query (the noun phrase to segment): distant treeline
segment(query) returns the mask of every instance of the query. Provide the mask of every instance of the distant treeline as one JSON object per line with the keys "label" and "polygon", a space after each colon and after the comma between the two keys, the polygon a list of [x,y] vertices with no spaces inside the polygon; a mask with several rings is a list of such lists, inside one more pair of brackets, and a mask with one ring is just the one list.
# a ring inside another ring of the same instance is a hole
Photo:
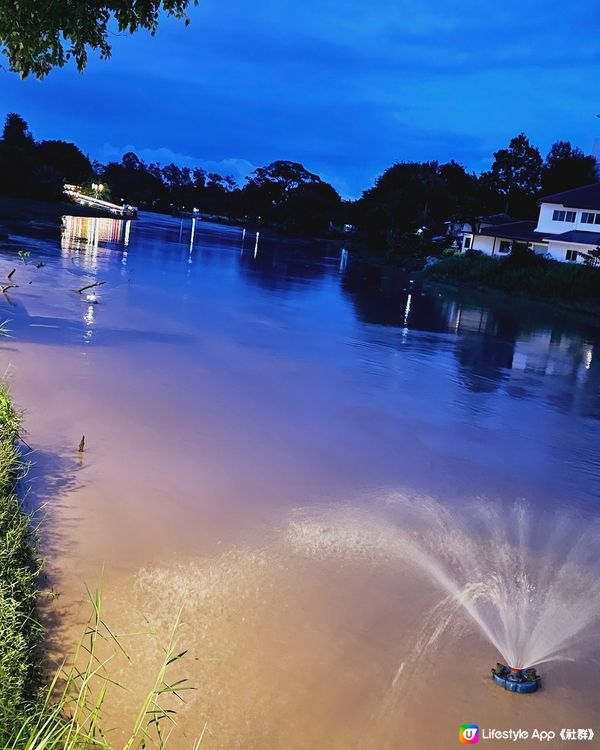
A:
{"label": "distant treeline", "polygon": [[383,257],[427,255],[431,248],[431,238],[445,233],[445,221],[469,221],[478,216],[506,212],[518,218],[535,218],[539,197],[597,181],[597,161],[563,140],[554,144],[544,159],[523,133],[513,138],[507,148],[496,151],[491,169],[477,176],[456,162],[398,162],[387,169],[357,201],[343,201],[332,186],[297,162],[277,161],[255,170],[240,187],[231,176],[170,164],[146,163],[130,151],[119,162],[93,163],[76,145],[59,140],[35,141],[25,121],[17,113],[8,114],[0,143],[0,192],[16,196],[54,200],[61,198],[64,183],[75,183],[90,191],[93,183],[103,184],[103,196],[150,210],[169,212],[198,210],[204,213],[276,228],[291,234],[322,235],[349,225],[357,229],[355,241],[369,253]]}

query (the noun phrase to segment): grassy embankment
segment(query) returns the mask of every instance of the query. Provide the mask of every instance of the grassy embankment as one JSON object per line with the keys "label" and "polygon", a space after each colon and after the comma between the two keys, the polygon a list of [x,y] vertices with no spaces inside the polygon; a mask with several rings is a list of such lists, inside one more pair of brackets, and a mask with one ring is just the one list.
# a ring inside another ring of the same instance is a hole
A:
{"label": "grassy embankment", "polygon": [[577,264],[562,263],[531,254],[514,256],[510,255],[499,259],[477,254],[466,254],[444,258],[425,270],[425,279],[435,282],[497,290],[510,294],[548,302],[566,309],[600,316],[600,268]]}
{"label": "grassy embankment", "polygon": [[24,467],[17,446],[19,426],[19,418],[13,407],[6,387],[0,385],[0,747],[5,747],[12,730],[20,725],[34,698],[38,674],[37,665],[38,657],[37,650],[42,630],[35,618],[37,591],[36,583],[38,564],[36,558],[35,545],[28,518],[23,512],[15,492],[15,485]]}

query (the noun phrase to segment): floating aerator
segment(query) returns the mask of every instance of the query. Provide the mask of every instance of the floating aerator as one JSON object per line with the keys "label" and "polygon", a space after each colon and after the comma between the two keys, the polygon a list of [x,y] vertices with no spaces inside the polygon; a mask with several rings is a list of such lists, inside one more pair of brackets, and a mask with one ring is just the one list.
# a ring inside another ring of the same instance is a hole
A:
{"label": "floating aerator", "polygon": [[492,679],[499,685],[510,692],[527,693],[533,693],[540,687],[541,679],[534,668],[522,669],[511,668],[499,663],[492,670]]}

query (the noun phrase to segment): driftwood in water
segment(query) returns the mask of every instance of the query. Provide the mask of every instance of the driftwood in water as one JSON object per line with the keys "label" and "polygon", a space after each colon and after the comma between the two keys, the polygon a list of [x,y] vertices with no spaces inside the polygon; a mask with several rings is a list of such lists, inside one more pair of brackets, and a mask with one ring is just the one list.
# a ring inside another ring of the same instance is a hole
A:
{"label": "driftwood in water", "polygon": [[79,444],[78,451],[79,453],[83,453],[85,448],[85,435],[83,435],[81,439]]}
{"label": "driftwood in water", "polygon": [[92,288],[100,286],[106,283],[105,281],[101,281],[99,282],[95,282],[91,284],[85,286],[81,288],[76,290],[77,293],[80,294],[84,291],[85,291]]}
{"label": "driftwood in water", "polygon": [[14,284],[8,284],[10,285],[2,286],[2,293],[6,293],[7,291],[8,290],[14,288],[18,288],[18,285]]}
{"label": "driftwood in water", "polygon": [[16,271],[16,268],[13,268],[11,272],[9,273],[7,278],[10,280],[12,279],[12,277]]}

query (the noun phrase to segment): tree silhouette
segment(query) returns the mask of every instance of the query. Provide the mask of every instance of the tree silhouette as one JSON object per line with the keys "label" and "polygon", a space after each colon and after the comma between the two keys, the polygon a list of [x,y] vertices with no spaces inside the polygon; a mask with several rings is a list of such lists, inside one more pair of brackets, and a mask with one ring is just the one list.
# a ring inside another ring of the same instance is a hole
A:
{"label": "tree silhouette", "polygon": [[550,195],[574,188],[583,186],[597,181],[597,171],[598,165],[594,157],[586,155],[579,148],[573,147],[569,141],[559,141],[553,144],[545,160],[542,171],[541,179],[542,195]]}
{"label": "tree silhouette", "polygon": [[482,179],[487,182],[504,200],[504,211],[508,213],[513,211],[519,214],[530,214],[535,204],[535,199],[540,189],[542,165],[542,159],[538,149],[531,145],[526,135],[522,133],[510,140],[508,148],[501,149],[494,153],[494,161],[490,171],[482,175]]}

